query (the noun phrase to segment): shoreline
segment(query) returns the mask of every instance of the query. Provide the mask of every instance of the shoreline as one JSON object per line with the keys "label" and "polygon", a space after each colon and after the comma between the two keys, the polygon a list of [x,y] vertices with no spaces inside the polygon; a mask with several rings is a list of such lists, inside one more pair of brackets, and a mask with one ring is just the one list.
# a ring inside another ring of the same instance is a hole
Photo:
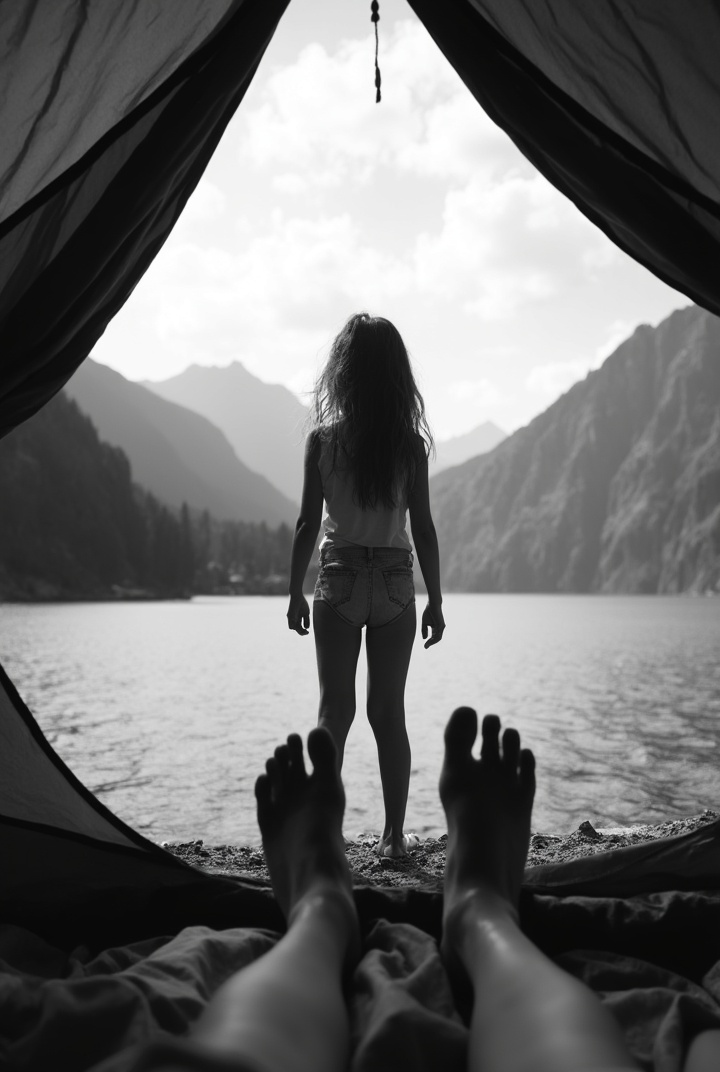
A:
{"label": "shoreline", "polygon": [[[691,832],[720,818],[720,813],[706,808],[702,813],[657,824],[639,824],[626,827],[606,827],[595,829],[589,821],[582,822],[576,830],[564,835],[535,831],[531,835],[527,864],[559,863],[604,851]],[[442,892],[447,834],[437,838],[421,839],[418,848],[399,860],[381,859],[373,853],[379,834],[367,831],[346,844],[346,853],[354,886],[419,887]],[[248,878],[269,886],[270,882],[261,846],[211,845],[199,839],[191,842],[163,842],[163,847],[178,858],[211,874]]]}

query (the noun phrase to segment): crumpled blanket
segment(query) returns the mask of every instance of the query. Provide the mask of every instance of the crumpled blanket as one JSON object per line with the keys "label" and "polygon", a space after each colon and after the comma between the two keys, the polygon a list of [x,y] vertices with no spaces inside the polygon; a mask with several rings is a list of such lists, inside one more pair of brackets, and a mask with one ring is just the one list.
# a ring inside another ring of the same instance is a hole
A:
{"label": "crumpled blanket", "polygon": [[[0,927],[0,1068],[14,1072],[86,1072],[133,1072],[143,1066],[142,1053],[149,1043],[183,1039],[213,993],[229,975],[270,949],[279,936],[267,930],[237,927],[219,932],[204,926],[187,927],[175,937],[157,937],[90,956],[82,947],[67,955],[19,926]],[[409,923],[390,923],[381,919],[369,930],[351,988],[352,1072],[465,1070],[468,1032],[458,1013],[435,939]],[[697,1031],[720,1026],[720,961],[696,982],[667,969],[617,952],[584,950],[561,953],[557,962],[596,991],[622,1025],[630,1050],[642,1068],[656,1072],[680,1072],[686,1047]],[[177,1041],[169,1049],[177,1053]]]}

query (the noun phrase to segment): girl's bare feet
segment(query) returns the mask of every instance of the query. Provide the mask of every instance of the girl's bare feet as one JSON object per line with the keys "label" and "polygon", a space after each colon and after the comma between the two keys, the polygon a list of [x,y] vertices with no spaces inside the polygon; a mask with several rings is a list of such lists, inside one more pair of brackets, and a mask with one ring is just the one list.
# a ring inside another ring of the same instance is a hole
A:
{"label": "girl's bare feet", "polygon": [[444,919],[445,937],[452,945],[455,926],[460,924],[466,903],[482,900],[484,906],[516,915],[519,892],[529,844],[531,812],[535,788],[534,757],[530,750],[520,748],[519,734],[513,729],[506,730],[499,745],[500,721],[496,715],[485,715],[482,727],[482,746],[479,760],[472,757],[472,749],[477,733],[477,714],[472,708],[462,707],[453,712],[445,732],[445,755],[440,781],[440,796],[447,817],[448,829],[444,894]]}
{"label": "girl's bare feet", "polygon": [[291,734],[266,763],[266,772],[257,779],[255,789],[258,819],[267,864],[276,898],[289,924],[306,906],[315,905],[321,899],[341,934],[351,954],[359,949],[358,923],[342,833],[345,794],[337,766],[335,745],[328,731],[317,727],[308,736],[308,753],[313,765],[313,773],[307,774],[304,762],[302,740],[297,734]]}
{"label": "girl's bare feet", "polygon": [[395,859],[405,856],[419,845],[419,838],[414,834],[411,833],[406,835],[403,834],[396,838],[391,834],[383,834],[378,843],[375,850],[378,856]]}

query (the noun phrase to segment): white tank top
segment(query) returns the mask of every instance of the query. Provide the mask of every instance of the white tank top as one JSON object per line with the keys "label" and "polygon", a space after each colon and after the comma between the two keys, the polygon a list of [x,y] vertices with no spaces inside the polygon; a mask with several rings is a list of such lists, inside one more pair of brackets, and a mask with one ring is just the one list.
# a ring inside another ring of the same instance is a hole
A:
{"label": "white tank top", "polygon": [[354,483],[352,477],[341,469],[332,469],[332,444],[326,439],[322,439],[318,464],[327,511],[323,519],[324,536],[319,547],[336,546],[395,547],[411,551],[412,547],[406,528],[407,503],[403,502],[392,510],[380,504],[375,508],[361,509],[353,498]]}

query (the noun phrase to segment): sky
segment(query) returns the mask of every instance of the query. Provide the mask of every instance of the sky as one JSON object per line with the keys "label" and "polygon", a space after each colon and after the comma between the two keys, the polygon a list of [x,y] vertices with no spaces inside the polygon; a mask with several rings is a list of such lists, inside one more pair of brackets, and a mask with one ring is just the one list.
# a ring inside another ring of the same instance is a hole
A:
{"label": "sky", "polygon": [[655,324],[689,302],[619,250],[531,166],[471,96],[404,0],[381,0],[379,28],[383,102],[375,104],[373,30],[366,0],[292,0],[251,86],[170,238],[92,354],[131,380],[163,380],[194,364],[224,366],[236,360],[265,382],[285,384],[305,402],[334,335],[351,313],[361,310],[391,318],[406,341],[434,433],[441,439],[464,433],[488,419],[508,433],[520,428],[598,364],[641,323]]}

